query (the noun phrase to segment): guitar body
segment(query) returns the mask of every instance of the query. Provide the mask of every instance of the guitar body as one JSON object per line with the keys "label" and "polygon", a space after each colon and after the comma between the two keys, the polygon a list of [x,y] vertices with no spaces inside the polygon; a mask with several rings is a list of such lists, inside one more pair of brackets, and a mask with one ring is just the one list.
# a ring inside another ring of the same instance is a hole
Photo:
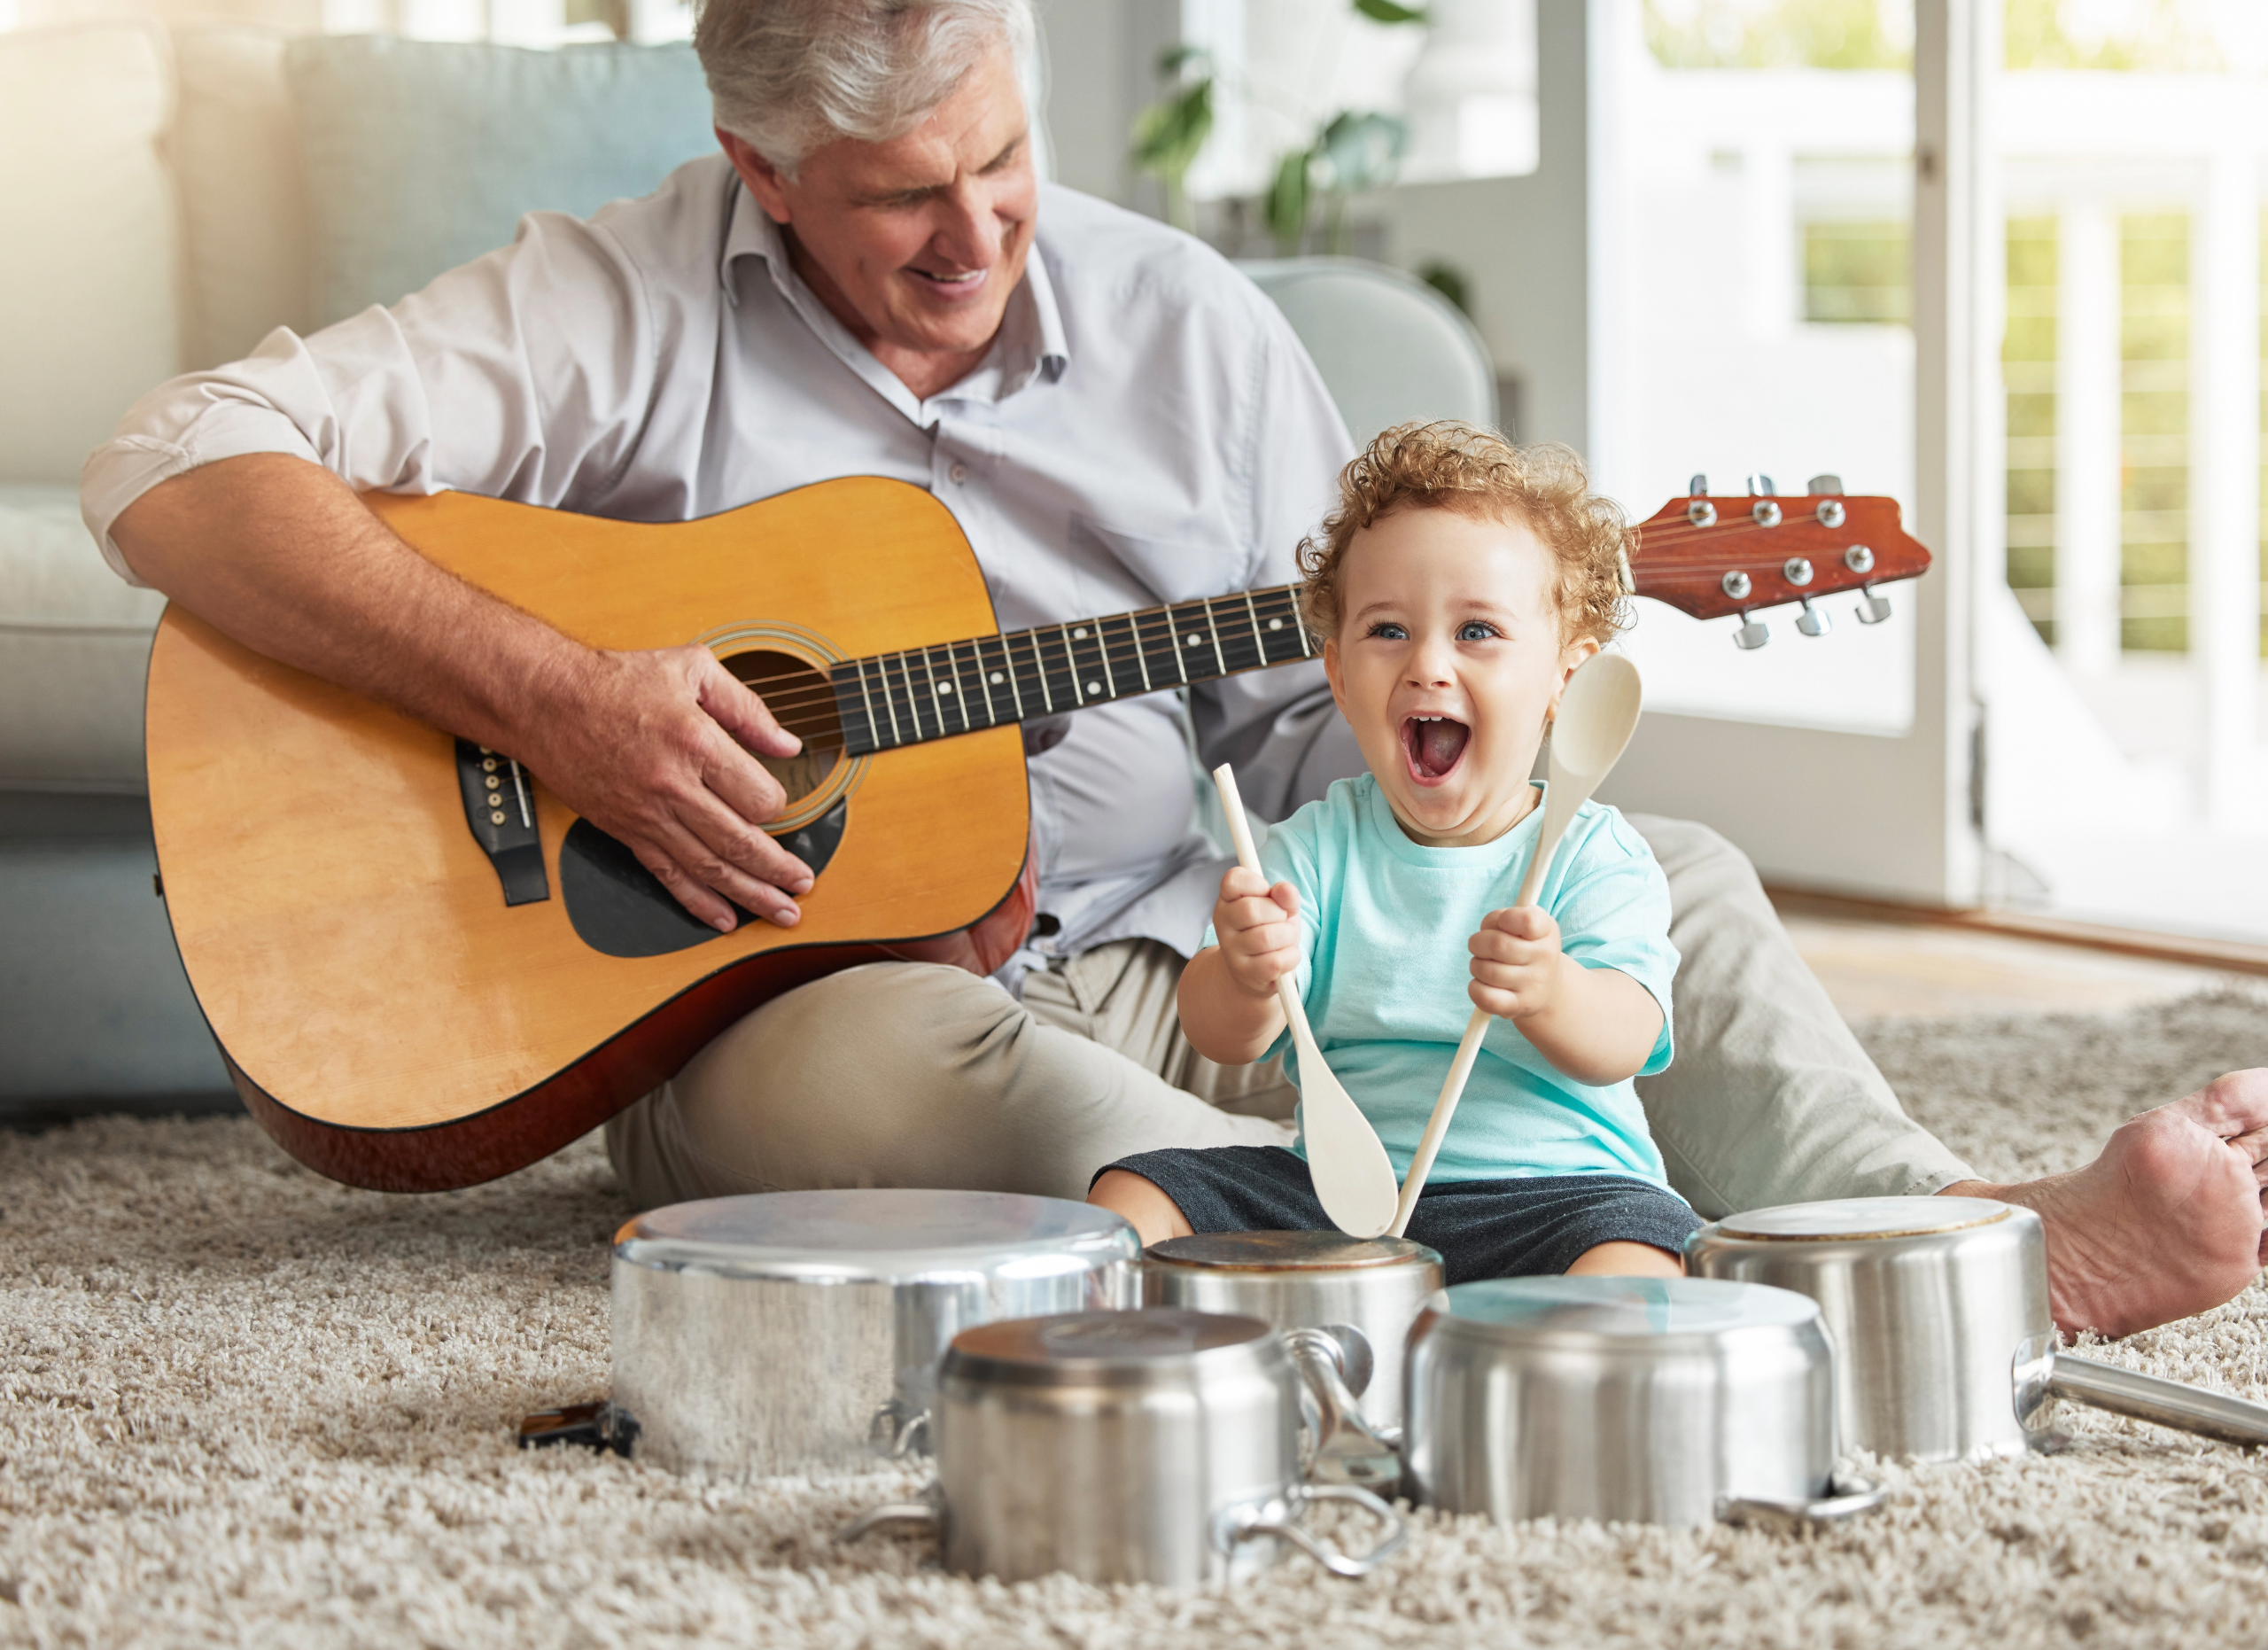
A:
{"label": "guitar body", "polygon": [[[293,1156],[337,1180],[392,1191],[473,1185],[528,1164],[585,1132],[667,1078],[718,1031],[773,996],[835,969],[891,957],[950,961],[989,973],[1021,943],[1031,919],[1028,792],[1020,732],[1013,724],[864,755],[816,759],[782,826],[815,820],[836,836],[792,930],[756,921],[705,939],[568,838],[575,816],[540,787],[531,798],[547,892],[508,905],[497,865],[470,824],[480,760],[446,733],[248,650],[176,607],[160,623],[151,659],[147,728],[149,782],[164,896],[189,978],[250,1109]],[[609,521],[461,494],[369,500],[399,533],[437,563],[593,646],[627,650],[705,641],[727,660],[767,660],[753,676],[997,631],[984,579],[950,512],[922,489],[857,477],[819,484],[699,522],[654,525]]]}

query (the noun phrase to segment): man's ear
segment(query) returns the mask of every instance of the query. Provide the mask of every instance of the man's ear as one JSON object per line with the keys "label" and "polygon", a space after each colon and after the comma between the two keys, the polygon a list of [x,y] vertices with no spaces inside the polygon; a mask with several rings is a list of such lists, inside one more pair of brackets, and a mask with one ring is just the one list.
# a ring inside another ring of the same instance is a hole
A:
{"label": "man's ear", "polygon": [[769,217],[783,226],[791,221],[787,190],[787,182],[777,167],[743,139],[721,128],[714,128],[718,140],[742,181]]}

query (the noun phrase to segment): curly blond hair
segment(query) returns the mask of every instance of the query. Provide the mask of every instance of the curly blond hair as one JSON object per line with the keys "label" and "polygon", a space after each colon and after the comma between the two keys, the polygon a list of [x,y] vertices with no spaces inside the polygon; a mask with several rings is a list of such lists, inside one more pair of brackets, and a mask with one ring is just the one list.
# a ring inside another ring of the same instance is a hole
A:
{"label": "curly blond hair", "polygon": [[1382,432],[1340,474],[1340,505],[1298,549],[1302,617],[1318,638],[1335,634],[1341,617],[1339,601],[1342,562],[1355,533],[1396,510],[1434,509],[1524,525],[1541,541],[1557,564],[1554,595],[1565,642],[1588,639],[1604,644],[1627,624],[1627,559],[1637,549],[1637,533],[1614,502],[1590,492],[1583,463],[1573,450],[1553,443],[1518,448],[1500,435],[1460,421],[1405,424]]}

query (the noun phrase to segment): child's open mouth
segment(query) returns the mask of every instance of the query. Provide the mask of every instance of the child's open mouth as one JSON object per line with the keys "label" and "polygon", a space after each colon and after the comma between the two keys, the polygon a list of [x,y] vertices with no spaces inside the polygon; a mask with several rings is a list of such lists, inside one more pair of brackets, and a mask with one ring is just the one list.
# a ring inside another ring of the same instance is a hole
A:
{"label": "child's open mouth", "polygon": [[1411,775],[1420,782],[1434,782],[1449,774],[1459,763],[1471,733],[1465,724],[1444,716],[1414,716],[1405,719],[1402,728],[1403,742]]}

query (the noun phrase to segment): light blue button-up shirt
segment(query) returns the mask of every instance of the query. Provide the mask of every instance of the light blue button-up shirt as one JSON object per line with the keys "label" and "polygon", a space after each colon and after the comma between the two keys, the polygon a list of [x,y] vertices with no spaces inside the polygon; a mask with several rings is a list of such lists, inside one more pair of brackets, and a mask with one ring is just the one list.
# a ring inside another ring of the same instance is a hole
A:
{"label": "light blue button-up shirt", "polygon": [[[512,245],[440,277],[419,293],[303,338],[279,329],[246,361],[170,381],[141,401],[86,466],[82,496],[88,524],[120,575],[133,577],[107,534],[114,518],[148,486],[196,465],[248,452],[288,452],[324,464],[359,489],[459,490],[611,518],[655,522],[702,518],[825,479],[873,473],[921,485],[948,504],[974,547],[1006,629],[1192,599],[1294,579],[1293,548],[1330,508],[1351,440],[1309,359],[1273,304],[1201,242],[1059,186],[1043,188],[1035,248],[991,351],[968,377],[924,401],[876,361],[794,274],[780,232],[718,154],[680,167],[652,197],[610,205],[588,220],[532,214]],[[1044,957],[1139,934],[1192,953],[1206,924],[1223,861],[1196,827],[1187,738],[1174,696],[1161,694],[1083,711],[1029,745],[1039,907],[1057,925],[1033,943]],[[1235,759],[1247,803],[1278,818],[1361,762],[1315,665],[1301,664],[1192,688],[1189,718],[1204,765]]]}

